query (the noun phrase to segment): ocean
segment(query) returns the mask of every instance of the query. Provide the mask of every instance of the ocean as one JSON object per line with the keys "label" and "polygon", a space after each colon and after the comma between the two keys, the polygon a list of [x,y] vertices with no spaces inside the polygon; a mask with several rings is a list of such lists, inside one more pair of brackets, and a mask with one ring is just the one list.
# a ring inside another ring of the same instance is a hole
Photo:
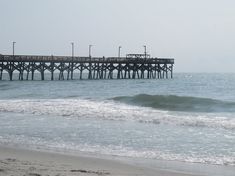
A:
{"label": "ocean", "polygon": [[42,81],[0,81],[0,145],[9,145],[42,150],[83,152],[92,154],[132,158],[182,162],[206,164],[235,167],[235,74],[189,73],[175,73],[173,79],[139,79],[131,80],[127,79],[119,80],[88,80]]}

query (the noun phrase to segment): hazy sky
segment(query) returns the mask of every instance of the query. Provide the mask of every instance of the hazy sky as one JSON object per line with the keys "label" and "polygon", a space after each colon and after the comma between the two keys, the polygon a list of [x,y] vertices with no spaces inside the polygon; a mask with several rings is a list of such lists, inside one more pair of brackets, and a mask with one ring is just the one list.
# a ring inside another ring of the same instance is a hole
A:
{"label": "hazy sky", "polygon": [[12,41],[16,41],[15,54],[21,54],[60,55],[71,55],[71,42],[75,42],[75,55],[84,56],[88,56],[88,45],[93,44],[92,53],[93,56],[117,56],[118,52],[118,46],[122,45],[122,55],[129,53],[140,53],[144,52],[143,45],[147,45],[148,53],[156,57],[171,57],[175,58],[175,71],[180,72],[235,72],[235,0],[0,0],[0,53],[5,54],[12,54]]}

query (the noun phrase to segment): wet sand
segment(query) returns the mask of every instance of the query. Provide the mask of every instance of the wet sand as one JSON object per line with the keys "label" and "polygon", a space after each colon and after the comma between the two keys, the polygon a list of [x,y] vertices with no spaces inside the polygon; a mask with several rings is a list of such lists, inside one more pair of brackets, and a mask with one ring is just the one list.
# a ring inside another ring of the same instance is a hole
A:
{"label": "wet sand", "polygon": [[190,174],[174,171],[163,170],[139,166],[132,164],[128,164],[123,162],[110,159],[106,159],[89,156],[78,155],[74,156],[70,154],[62,154],[45,152],[22,149],[0,146],[0,176],[59,176],[118,176],[195,176],[197,175]]}

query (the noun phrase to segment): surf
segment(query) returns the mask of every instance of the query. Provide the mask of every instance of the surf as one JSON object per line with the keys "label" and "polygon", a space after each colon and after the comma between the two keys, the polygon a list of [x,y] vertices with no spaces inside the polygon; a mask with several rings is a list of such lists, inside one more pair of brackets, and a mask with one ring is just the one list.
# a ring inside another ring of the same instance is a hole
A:
{"label": "surf", "polygon": [[207,98],[195,97],[186,96],[168,95],[157,95],[141,94],[137,94],[139,95],[131,96],[122,96],[114,97],[113,100],[116,101],[129,104],[136,105],[144,107],[150,107],[156,109],[171,111],[196,112],[208,112],[206,113],[213,112],[235,112],[235,102],[230,102],[219,100]]}
{"label": "surf", "polygon": [[200,113],[182,112],[159,110],[154,108],[146,107],[141,107],[136,105],[132,105],[111,100],[97,101],[85,99],[81,99],[32,99],[10,100],[0,100],[0,113],[10,113],[31,114],[36,116],[45,115],[49,118],[55,116],[62,116],[65,118],[79,118],[77,119],[86,118],[93,118],[103,120],[128,121],[133,121],[141,123],[148,123],[157,125],[160,124],[165,124],[181,126],[202,127],[219,128],[223,128],[233,130],[235,129],[235,119],[232,118],[234,113],[226,114],[228,113]]}

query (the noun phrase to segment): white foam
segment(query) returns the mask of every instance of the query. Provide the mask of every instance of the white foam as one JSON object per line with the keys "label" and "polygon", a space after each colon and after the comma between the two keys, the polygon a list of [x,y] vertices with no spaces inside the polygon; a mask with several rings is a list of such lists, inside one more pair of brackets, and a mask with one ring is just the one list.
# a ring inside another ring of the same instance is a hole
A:
{"label": "white foam", "polygon": [[15,146],[19,146],[39,150],[51,150],[61,152],[81,152],[99,154],[113,156],[115,156],[136,158],[157,159],[159,160],[176,161],[194,163],[200,163],[218,165],[226,165],[235,166],[235,159],[233,156],[205,155],[197,153],[195,154],[191,153],[191,155],[185,154],[178,154],[165,151],[151,150],[135,150],[130,147],[117,146],[111,145],[105,146],[97,145],[81,144],[77,144],[70,142],[65,143],[61,143],[61,141],[47,141],[40,138],[34,137],[28,138],[23,135],[14,136],[11,135],[6,138],[0,136],[0,140],[1,144]]}
{"label": "white foam", "polygon": [[49,115],[64,116],[67,118],[95,118],[113,120],[128,120],[137,121],[142,123],[146,123],[161,124],[161,123],[175,125],[202,127],[222,128],[235,130],[235,118],[227,117],[222,114],[192,113],[181,113],[156,110],[151,108],[128,105],[120,103],[115,102],[110,100],[102,101],[96,101],[84,99],[31,99],[33,100],[27,99],[29,100],[0,100],[0,112],[9,112],[24,113],[42,115]]}

